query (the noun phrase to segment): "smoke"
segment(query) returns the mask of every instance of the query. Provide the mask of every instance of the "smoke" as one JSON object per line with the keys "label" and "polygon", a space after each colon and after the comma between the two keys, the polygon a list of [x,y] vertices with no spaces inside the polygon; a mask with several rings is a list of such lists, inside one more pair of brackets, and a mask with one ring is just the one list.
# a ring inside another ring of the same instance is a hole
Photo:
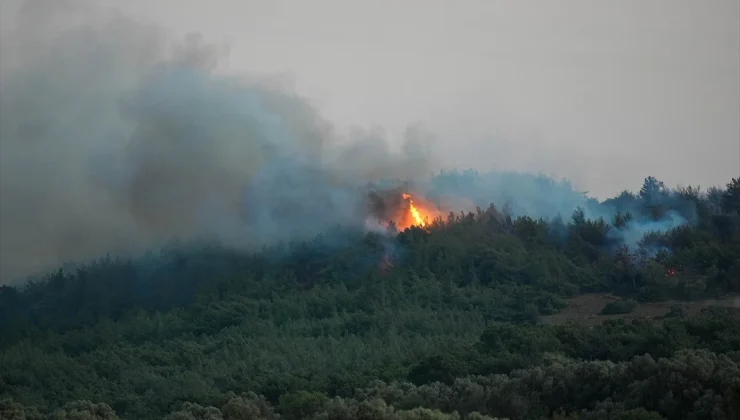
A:
{"label": "smoke", "polygon": [[214,236],[231,245],[244,246],[315,234],[340,223],[364,223],[361,184],[382,177],[415,177],[428,172],[431,161],[426,134],[418,128],[409,129],[404,149],[394,153],[378,130],[341,137],[307,102],[274,80],[225,74],[217,70],[225,51],[205,44],[195,34],[172,46],[159,30],[117,13],[93,6],[91,2],[50,2],[28,1],[19,5],[12,31],[3,31],[0,77],[0,275],[3,281],[75,260],[94,258],[107,252],[128,254],[159,245],[171,238]]}
{"label": "smoke", "polygon": [[578,207],[584,208],[588,218],[596,218],[602,215],[597,201],[586,196],[585,192],[580,192],[567,180],[556,181],[549,177],[524,173],[506,172],[479,173],[472,170],[464,171],[443,171],[428,181],[425,186],[428,197],[455,207],[463,206],[467,207],[476,206],[484,208],[493,202],[500,206],[508,204],[513,216],[526,215],[535,219],[540,218],[548,220],[559,214],[567,218]]}
{"label": "smoke", "polygon": [[602,219],[608,223],[613,223],[616,215],[630,213],[633,217],[620,226],[612,226],[608,233],[609,239],[616,245],[623,245],[634,251],[641,248],[653,254],[659,250],[644,241],[645,235],[666,232],[684,225],[695,223],[697,219],[696,202],[666,192],[651,198],[653,204],[667,209],[659,218],[645,212],[645,201],[629,194],[601,202],[589,197],[586,192],[579,191],[567,180],[556,181],[548,176],[509,172],[479,173],[473,170],[461,171],[442,171],[424,184],[425,196],[434,200],[444,208],[459,209],[484,208],[493,202],[500,207],[506,206],[511,216],[526,216],[550,222],[553,234],[563,239],[567,236],[565,231],[556,232],[563,220],[567,220],[577,209],[583,212],[584,219]]}
{"label": "smoke", "polygon": [[659,220],[634,220],[629,222],[621,229],[614,229],[610,230],[610,238],[618,240],[619,243],[625,245],[630,249],[634,250],[640,247],[646,248],[652,254],[660,250],[643,241],[646,235],[654,233],[663,233],[687,224],[689,222],[682,216],[675,211],[671,211]]}
{"label": "smoke", "polygon": [[[431,146],[437,139],[418,125],[406,131],[401,149],[394,152],[382,130],[375,128],[340,134],[306,101],[278,80],[225,73],[218,67],[227,50],[206,44],[195,34],[173,44],[159,30],[87,1],[29,1],[4,3],[0,76],[0,282],[110,253],[128,255],[163,245],[172,238],[215,238],[229,246],[252,247],[278,241],[310,237],[342,224],[379,232],[387,232],[386,221],[405,204],[400,193],[409,190],[444,212],[508,204],[512,214],[548,219],[561,215],[565,220],[579,206],[587,217],[611,219],[616,211],[587,197],[568,182],[537,175],[506,173],[444,172],[428,177],[439,165]],[[649,227],[636,220],[619,234],[625,243],[634,244]],[[669,226],[683,223],[676,218]]]}

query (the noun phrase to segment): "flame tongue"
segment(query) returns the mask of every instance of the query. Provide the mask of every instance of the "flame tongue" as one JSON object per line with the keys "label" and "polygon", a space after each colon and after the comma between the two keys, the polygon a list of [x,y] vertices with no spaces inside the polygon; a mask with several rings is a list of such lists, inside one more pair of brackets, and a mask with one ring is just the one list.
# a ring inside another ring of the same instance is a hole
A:
{"label": "flame tongue", "polygon": [[417,207],[414,204],[410,194],[405,193],[401,195],[404,199],[408,200],[410,214],[414,221],[414,224],[423,227],[426,225],[425,221]]}
{"label": "flame tongue", "polygon": [[418,210],[414,205],[412,200],[409,200],[410,206],[410,212],[413,218],[417,225],[419,225],[423,227],[426,224],[421,216],[419,211]]}

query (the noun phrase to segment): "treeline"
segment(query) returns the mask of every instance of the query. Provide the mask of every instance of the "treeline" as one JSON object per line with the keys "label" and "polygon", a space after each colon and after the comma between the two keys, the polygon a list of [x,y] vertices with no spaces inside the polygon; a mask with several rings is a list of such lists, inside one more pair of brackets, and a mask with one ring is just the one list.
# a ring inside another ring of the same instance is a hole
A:
{"label": "treeline", "polygon": [[[544,317],[564,309],[568,297],[587,292],[612,292],[636,302],[713,297],[740,291],[740,179],[735,179],[724,189],[702,193],[693,188],[670,190],[653,178],[647,178],[639,194],[624,193],[595,207],[588,201],[565,219],[537,219],[517,214],[507,205],[448,215],[424,229],[414,228],[388,235],[340,229],[307,242],[278,245],[247,254],[215,245],[176,245],[134,260],[106,258],[71,271],[63,269],[21,287],[0,287],[0,394],[2,419],[15,410],[28,418],[107,418],[156,419],[319,418],[323,419],[508,418],[586,418],[590,419],[731,418],[738,413],[737,368],[740,340],[734,329],[738,319],[731,311],[715,311],[690,319],[676,311],[660,322],[610,322],[592,329],[576,325],[547,325]],[[678,393],[678,383],[685,380],[694,388]]]}
{"label": "treeline", "polygon": [[[481,419],[494,418],[613,419],[732,419],[740,414],[740,332],[736,327],[738,314],[725,309],[714,309],[692,319],[675,312],[660,322],[613,320],[592,328],[571,324],[558,326],[497,323],[487,328],[473,346],[439,353],[411,366],[405,377],[392,381],[371,380],[343,396],[331,396],[319,381],[304,385],[306,389],[283,392],[273,403],[250,391],[214,393],[191,382],[192,388],[170,402],[171,394],[150,393],[137,398],[144,400],[139,413],[126,412],[133,418],[153,418],[154,413],[176,406],[164,419]],[[65,404],[44,417],[37,408],[6,400],[0,403],[0,414],[10,419],[116,419],[115,411],[107,404],[79,401]],[[178,387],[181,376],[162,386]],[[195,374],[188,380],[199,381]]]}

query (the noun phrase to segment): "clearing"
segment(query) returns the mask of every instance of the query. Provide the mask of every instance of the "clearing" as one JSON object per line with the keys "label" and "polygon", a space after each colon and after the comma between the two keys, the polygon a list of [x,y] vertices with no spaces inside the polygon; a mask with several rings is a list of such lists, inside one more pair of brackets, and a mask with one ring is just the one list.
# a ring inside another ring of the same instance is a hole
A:
{"label": "clearing", "polygon": [[740,309],[740,296],[735,296],[718,299],[711,299],[692,301],[670,301],[651,303],[642,303],[632,312],[628,314],[608,315],[600,315],[601,311],[607,303],[618,300],[619,297],[609,294],[585,294],[568,299],[568,306],[558,314],[547,316],[543,318],[554,324],[562,324],[571,320],[587,325],[595,325],[603,323],[606,319],[656,318],[661,317],[668,313],[673,305],[678,305],[683,307],[687,315],[696,315],[706,308],[714,306],[734,308]]}

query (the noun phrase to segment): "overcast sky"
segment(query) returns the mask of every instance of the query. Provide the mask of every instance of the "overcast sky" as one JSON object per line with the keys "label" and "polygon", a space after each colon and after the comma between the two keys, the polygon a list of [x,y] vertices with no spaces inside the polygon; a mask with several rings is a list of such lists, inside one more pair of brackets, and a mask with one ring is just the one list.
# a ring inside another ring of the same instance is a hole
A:
{"label": "overcast sky", "polygon": [[568,177],[578,186],[598,196],[611,195],[623,189],[638,189],[644,176],[653,175],[673,186],[679,184],[722,185],[740,174],[740,0],[564,0],[542,1],[520,0],[310,0],[130,0],[124,1],[100,0],[142,20],[157,24],[173,35],[199,31],[209,41],[229,44],[230,56],[225,66],[234,71],[289,74],[299,92],[309,98],[338,127],[381,125],[393,139],[410,123],[422,123],[439,137],[437,147],[447,167],[526,170]]}

